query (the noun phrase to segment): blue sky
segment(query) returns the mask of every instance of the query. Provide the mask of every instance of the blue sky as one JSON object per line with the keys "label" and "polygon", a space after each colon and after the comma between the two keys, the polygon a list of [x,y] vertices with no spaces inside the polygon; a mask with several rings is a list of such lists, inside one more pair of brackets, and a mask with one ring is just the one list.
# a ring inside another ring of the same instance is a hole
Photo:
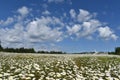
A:
{"label": "blue sky", "polygon": [[20,48],[18,47],[34,48],[37,50],[47,50],[49,51],[54,50],[58,50],[68,52],[74,52],[95,51],[114,51],[114,47],[120,46],[120,19],[119,21],[120,15],[120,4],[119,6],[120,1],[118,0],[112,1],[114,0],[92,0],[88,1],[84,0],[28,0],[10,0],[12,1],[5,0],[1,0],[0,3],[0,38],[2,42],[2,46],[5,47],[9,47]]}

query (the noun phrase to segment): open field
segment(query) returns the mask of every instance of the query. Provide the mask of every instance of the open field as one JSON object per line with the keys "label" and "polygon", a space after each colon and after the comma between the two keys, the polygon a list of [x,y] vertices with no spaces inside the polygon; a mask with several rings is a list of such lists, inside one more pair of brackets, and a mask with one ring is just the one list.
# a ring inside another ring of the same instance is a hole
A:
{"label": "open field", "polygon": [[20,53],[22,54],[14,53],[2,53],[1,51],[0,56],[0,80],[120,80],[120,58],[119,56],[111,55],[89,55],[69,54],[26,54]]}

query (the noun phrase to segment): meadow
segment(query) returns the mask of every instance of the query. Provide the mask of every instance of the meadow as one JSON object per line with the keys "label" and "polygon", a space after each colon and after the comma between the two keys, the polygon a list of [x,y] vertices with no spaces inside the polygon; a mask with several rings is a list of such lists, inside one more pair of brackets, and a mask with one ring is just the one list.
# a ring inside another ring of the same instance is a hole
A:
{"label": "meadow", "polygon": [[93,55],[88,54],[90,55],[70,54],[38,54],[14,53],[5,53],[1,52],[0,55],[0,80],[120,80],[120,58],[119,56],[111,55]]}

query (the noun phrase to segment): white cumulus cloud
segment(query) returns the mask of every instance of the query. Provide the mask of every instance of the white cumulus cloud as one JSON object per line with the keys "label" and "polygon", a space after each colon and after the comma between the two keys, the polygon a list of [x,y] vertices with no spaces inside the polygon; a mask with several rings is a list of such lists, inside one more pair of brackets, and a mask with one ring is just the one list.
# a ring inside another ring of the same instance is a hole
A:
{"label": "white cumulus cloud", "polygon": [[6,26],[14,22],[14,18],[10,17],[8,17],[7,20],[3,21],[5,20],[1,20],[0,23],[0,25],[5,26]]}
{"label": "white cumulus cloud", "polygon": [[50,15],[51,14],[48,10],[44,10],[46,11],[42,12],[43,15]]}
{"label": "white cumulus cloud", "polygon": [[67,28],[69,35],[76,34],[80,31],[81,27],[81,25],[77,24],[76,24],[71,27],[67,26]]}
{"label": "white cumulus cloud", "polygon": [[98,29],[99,33],[99,36],[105,39],[106,40],[111,39],[115,40],[119,37],[117,36],[116,36],[112,30],[107,26],[105,27],[101,27]]}
{"label": "white cumulus cloud", "polygon": [[76,18],[76,13],[74,9],[71,9],[70,12],[70,14],[73,19]]}
{"label": "white cumulus cloud", "polygon": [[87,20],[91,19],[92,16],[87,10],[79,9],[79,13],[77,17],[77,20],[80,22],[89,21]]}
{"label": "white cumulus cloud", "polygon": [[83,22],[82,26],[83,30],[79,35],[79,37],[82,36],[87,36],[92,35],[95,31],[96,33],[97,28],[101,26],[102,25],[101,22],[100,22],[97,20],[91,20],[87,22]]}
{"label": "white cumulus cloud", "polygon": [[[8,26],[6,25],[13,24],[8,27],[3,28],[0,28],[0,40],[7,46],[13,46],[17,47],[20,46],[29,47],[33,47],[34,43],[51,43],[59,42],[65,39],[66,38],[72,38],[70,39],[77,38],[77,39],[84,38],[92,40],[91,39],[93,38],[98,36],[103,39],[108,40],[110,39],[117,40],[118,36],[114,33],[112,29],[102,22],[95,18],[93,14],[86,10],[80,9],[78,15],[77,12],[73,9],[69,10],[70,18],[68,16],[66,11],[63,16],[63,12],[62,14],[63,17],[65,17],[64,19],[59,18],[54,16],[54,14],[52,17],[52,13],[51,13],[47,10],[44,11],[40,17],[39,17],[35,15],[36,18],[29,18],[31,10],[31,9],[25,6],[23,6],[17,10],[18,15],[14,15],[13,17],[9,17],[5,20],[0,20],[0,25]],[[56,2],[58,1],[59,3],[59,0],[48,0],[51,2],[55,1]],[[61,2],[65,0],[60,0]],[[39,45],[36,47],[39,48]],[[68,22],[64,21],[67,20]],[[73,19],[72,21],[70,20]],[[66,17],[67,19],[65,19]],[[100,34],[97,34],[98,33]],[[94,34],[94,37],[93,36]]]}
{"label": "white cumulus cloud", "polygon": [[30,9],[25,6],[22,7],[17,10],[18,14],[19,13],[23,16],[27,15],[30,11]]}
{"label": "white cumulus cloud", "polygon": [[62,40],[62,36],[63,32],[58,29],[60,28],[53,28],[49,26],[51,25],[56,25],[56,24],[61,25],[62,24],[62,21],[61,24],[60,23],[60,22],[56,20],[60,20],[58,19],[54,17],[55,18],[49,17],[41,17],[43,18],[39,18],[31,22],[27,25],[27,32],[28,36],[32,42],[40,42],[49,41],[53,41],[57,42]]}
{"label": "white cumulus cloud", "polygon": [[24,37],[23,33],[23,29],[22,25],[18,24],[15,24],[14,28],[10,29],[9,28],[1,29],[0,30],[0,37],[2,41],[13,43],[18,43],[22,42],[23,37]]}
{"label": "white cumulus cloud", "polygon": [[[78,39],[79,38],[84,37],[87,39],[92,39],[92,37],[94,34],[97,35],[96,33],[98,32],[100,37],[106,39],[104,40],[114,39],[112,40],[117,40],[118,36],[116,36],[114,32],[110,29],[111,28],[107,26],[107,27],[103,27],[105,26],[107,25],[103,23],[105,22],[102,22],[97,19],[94,18],[97,16],[96,13],[91,13],[88,11],[83,9],[79,9],[79,11],[78,15],[74,9],[71,9],[69,12],[72,19],[74,19],[74,21],[70,23],[73,23],[69,25],[75,25],[76,23],[80,25],[79,29],[76,29],[79,27],[67,27],[67,31],[69,34],[70,35],[76,35]],[[100,26],[104,26],[102,27]]]}

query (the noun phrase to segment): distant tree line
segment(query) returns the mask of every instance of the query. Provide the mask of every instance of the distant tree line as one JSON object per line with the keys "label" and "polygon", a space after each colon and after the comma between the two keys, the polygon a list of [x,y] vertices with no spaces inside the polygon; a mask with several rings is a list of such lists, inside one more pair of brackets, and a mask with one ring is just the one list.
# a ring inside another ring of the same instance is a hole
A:
{"label": "distant tree line", "polygon": [[120,47],[118,47],[115,49],[115,53],[119,55],[120,55]]}
{"label": "distant tree line", "polygon": [[3,48],[0,44],[0,51],[4,50],[3,49]]}
{"label": "distant tree line", "polygon": [[5,52],[12,52],[16,53],[14,52],[19,53],[35,53],[35,50],[32,48],[23,48],[25,47],[19,48],[3,48],[0,44],[0,51]]}
{"label": "distant tree line", "polygon": [[116,47],[115,50],[115,52],[108,52],[108,54],[120,55],[120,47]]}
{"label": "distant tree line", "polygon": [[58,51],[39,51],[36,53],[40,53],[53,54],[66,54],[66,52]]}
{"label": "distant tree line", "polygon": [[[4,48],[0,45],[0,52],[14,52],[14,53],[38,53],[38,54],[66,54],[66,52],[62,52],[62,51],[35,51],[34,48],[24,48],[23,46],[22,48]],[[116,47],[114,52],[108,52],[108,54],[112,54],[112,55],[120,55],[120,47]],[[82,54],[87,54],[90,53],[93,54],[94,52],[84,52]],[[76,53],[76,54],[79,54],[79,53]],[[80,54],[81,54],[81,53]]]}
{"label": "distant tree line", "polygon": [[41,54],[39,53],[44,54],[67,54],[65,52],[59,51],[35,51],[34,48],[23,48],[25,47],[19,48],[3,48],[0,44],[0,52],[8,52],[21,53],[37,53]]}
{"label": "distant tree line", "polygon": [[20,48],[15,48],[17,49],[11,48],[5,48],[4,47],[3,52],[10,52],[23,53],[35,53],[35,50],[32,48],[27,49],[29,48],[22,48],[24,47]]}

